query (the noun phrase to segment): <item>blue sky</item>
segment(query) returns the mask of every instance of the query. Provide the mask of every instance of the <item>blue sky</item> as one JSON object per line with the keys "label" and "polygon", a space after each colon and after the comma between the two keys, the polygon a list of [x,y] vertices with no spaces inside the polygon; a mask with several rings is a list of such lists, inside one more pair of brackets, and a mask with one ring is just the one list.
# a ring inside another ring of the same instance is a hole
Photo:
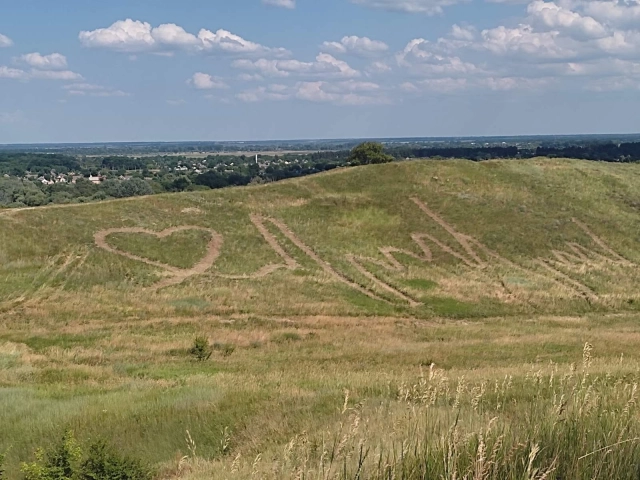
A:
{"label": "blue sky", "polygon": [[640,0],[263,0],[23,0],[0,5],[0,143],[280,139],[313,138],[601,133],[640,132]]}

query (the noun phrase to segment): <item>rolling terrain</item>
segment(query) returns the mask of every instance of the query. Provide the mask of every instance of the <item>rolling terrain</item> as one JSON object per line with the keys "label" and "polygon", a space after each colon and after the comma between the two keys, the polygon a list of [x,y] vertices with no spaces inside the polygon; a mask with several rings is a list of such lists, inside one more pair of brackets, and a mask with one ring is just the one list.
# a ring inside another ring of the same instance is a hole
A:
{"label": "rolling terrain", "polygon": [[[6,466],[9,478],[19,478],[20,462],[31,461],[35,448],[53,443],[69,428],[82,440],[101,436],[155,467],[161,478],[398,478],[381,474],[407,467],[415,479],[428,462],[441,478],[633,478],[640,463],[638,412],[635,399],[640,373],[640,166],[565,160],[534,159],[497,161],[415,161],[354,168],[254,187],[155,196],[91,204],[0,211],[0,452],[7,450]],[[213,346],[212,358],[198,363],[188,352],[196,336],[205,336]]]}

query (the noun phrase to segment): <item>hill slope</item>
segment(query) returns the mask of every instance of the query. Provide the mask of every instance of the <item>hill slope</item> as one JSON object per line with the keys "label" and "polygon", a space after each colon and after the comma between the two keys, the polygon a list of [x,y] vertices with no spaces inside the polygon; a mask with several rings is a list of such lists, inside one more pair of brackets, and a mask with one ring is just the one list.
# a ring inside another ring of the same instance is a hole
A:
{"label": "hill slope", "polygon": [[0,295],[2,308],[54,298],[50,310],[62,310],[90,293],[96,301],[86,305],[86,315],[108,313],[102,309],[133,308],[157,315],[171,314],[173,301],[194,297],[209,304],[205,311],[215,314],[245,312],[260,314],[336,314],[487,315],[512,312],[633,308],[638,282],[636,263],[640,261],[636,245],[640,222],[640,167],[543,160],[475,163],[467,162],[411,162],[355,169],[256,188],[162,196],[93,205],[3,213],[0,217]]}
{"label": "hill slope", "polygon": [[[351,402],[372,402],[395,397],[392,388],[419,376],[421,367],[432,364],[488,382],[510,375],[525,377],[524,364],[552,361],[565,366],[580,360],[586,340],[593,343],[605,362],[637,361],[640,338],[636,312],[640,306],[640,166],[561,160],[472,162],[416,161],[349,169],[292,181],[247,188],[157,196],[96,204],[0,212],[0,386],[0,452],[7,448],[10,479],[35,448],[70,427],[86,438],[103,435],[154,464],[171,469],[173,456],[185,450],[185,429],[190,431],[204,458],[240,453],[246,457],[284,445],[301,431],[320,431],[338,423],[345,388],[350,390]],[[194,362],[186,352],[199,333],[217,345],[211,362]]]}

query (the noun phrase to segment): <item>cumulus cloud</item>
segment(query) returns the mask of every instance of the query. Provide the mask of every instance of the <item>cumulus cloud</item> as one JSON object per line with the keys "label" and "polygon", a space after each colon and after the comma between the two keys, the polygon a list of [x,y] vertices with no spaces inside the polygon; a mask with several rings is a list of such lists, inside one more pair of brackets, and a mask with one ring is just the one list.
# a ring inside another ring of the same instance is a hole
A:
{"label": "cumulus cloud", "polygon": [[153,28],[150,23],[129,19],[116,22],[109,27],[80,32],[79,38],[84,47],[97,48],[102,48],[129,53],[141,53],[146,52],[168,54],[177,51],[254,55],[258,54],[280,56],[285,56],[289,54],[288,50],[281,48],[270,48],[245,39],[226,30],[220,29],[215,32],[204,29],[200,30],[197,36],[188,32],[176,24],[164,24]]}
{"label": "cumulus cloud", "polygon": [[[426,93],[454,93],[480,89],[496,91],[535,90],[560,87],[580,88],[603,92],[609,80],[615,89],[636,88],[640,83],[640,0],[531,0],[524,9],[519,24],[512,22],[479,31],[473,26],[454,24],[447,35],[436,40],[413,39],[396,56],[397,65],[411,77],[399,79],[399,91],[409,94]],[[510,3],[520,3],[519,0],[506,0]]]}
{"label": "cumulus cloud", "polygon": [[399,65],[410,69],[415,73],[430,76],[463,76],[482,73],[482,69],[471,62],[463,61],[459,56],[454,56],[444,55],[438,52],[438,45],[421,38],[410,41],[402,52],[397,55],[396,58]]}
{"label": "cumulus cloud", "polygon": [[231,64],[234,68],[252,71],[256,72],[265,77],[288,77],[292,75],[307,76],[340,77],[347,78],[360,76],[360,72],[350,67],[348,63],[337,59],[331,55],[326,53],[321,53],[316,58],[314,62],[304,62],[296,60],[275,60],[261,59],[254,61],[246,59],[236,60]]}
{"label": "cumulus cloud", "polygon": [[0,48],[4,48],[9,47],[13,45],[13,41],[8,37],[2,34],[0,34]]}
{"label": "cumulus cloud", "polygon": [[67,59],[65,56],[58,53],[53,53],[49,55],[42,55],[36,52],[23,55],[17,59],[19,62],[30,66],[36,69],[45,70],[61,70],[67,68]]}
{"label": "cumulus cloud", "polygon": [[607,29],[600,23],[590,16],[584,16],[578,13],[559,6],[552,2],[547,2],[540,0],[536,0],[528,5],[528,12],[532,19],[547,28],[563,30],[570,34],[579,38],[601,38],[607,35]]}
{"label": "cumulus cloud", "polygon": [[456,40],[470,42],[475,40],[477,32],[474,26],[461,26],[454,24],[451,30],[451,37]]}
{"label": "cumulus cloud", "polygon": [[575,51],[562,44],[560,32],[554,31],[536,32],[530,25],[522,24],[515,28],[509,28],[502,26],[482,31],[483,47],[497,55],[507,55],[524,56],[520,58],[533,57],[548,59],[569,59],[576,55]]}
{"label": "cumulus cloud", "polygon": [[186,82],[191,85],[195,88],[200,90],[223,89],[229,88],[227,84],[218,77],[214,77],[208,74],[199,72],[194,74],[192,78]]}
{"label": "cumulus cloud", "polygon": [[294,9],[296,6],[296,0],[262,0],[262,4],[273,6],[290,9]]}
{"label": "cumulus cloud", "polygon": [[617,27],[636,26],[640,20],[640,4],[636,1],[615,0],[609,1],[592,0],[580,2],[580,5],[586,14],[591,16],[601,22],[605,22]]}
{"label": "cumulus cloud", "polygon": [[432,15],[441,14],[443,11],[443,7],[450,6],[461,2],[458,0],[351,0],[351,2],[366,7],[408,13],[414,13]]}
{"label": "cumulus cloud", "polygon": [[325,42],[322,44],[322,48],[333,53],[342,54],[352,54],[364,56],[378,55],[386,53],[389,49],[389,46],[385,43],[381,41],[373,40],[367,37],[349,36],[345,36],[338,42]]}

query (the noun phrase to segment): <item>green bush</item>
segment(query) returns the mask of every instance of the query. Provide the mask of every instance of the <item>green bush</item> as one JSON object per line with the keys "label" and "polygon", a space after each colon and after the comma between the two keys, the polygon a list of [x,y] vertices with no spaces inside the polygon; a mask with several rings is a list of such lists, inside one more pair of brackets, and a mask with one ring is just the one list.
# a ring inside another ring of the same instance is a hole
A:
{"label": "green bush", "polygon": [[104,441],[99,441],[89,446],[86,457],[80,466],[78,480],[150,480],[152,477],[150,470],[137,460],[120,455]]}
{"label": "green bush", "polygon": [[189,353],[195,357],[199,361],[206,361],[211,357],[212,353],[212,349],[207,338],[203,336],[199,336],[195,338],[193,345],[189,351]]}
{"label": "green bush", "polygon": [[75,480],[77,471],[82,454],[81,450],[72,432],[67,431],[64,435],[60,443],[47,451],[43,449],[38,449],[35,453],[36,460],[32,463],[23,463],[22,470],[25,480]]}
{"label": "green bush", "polygon": [[63,437],[60,443],[48,450],[38,449],[35,454],[35,461],[31,463],[23,463],[21,469],[24,475],[24,480],[151,480],[152,474],[150,470],[139,461],[119,454],[104,441],[98,441],[90,445],[85,454],[71,431],[67,431]]}

